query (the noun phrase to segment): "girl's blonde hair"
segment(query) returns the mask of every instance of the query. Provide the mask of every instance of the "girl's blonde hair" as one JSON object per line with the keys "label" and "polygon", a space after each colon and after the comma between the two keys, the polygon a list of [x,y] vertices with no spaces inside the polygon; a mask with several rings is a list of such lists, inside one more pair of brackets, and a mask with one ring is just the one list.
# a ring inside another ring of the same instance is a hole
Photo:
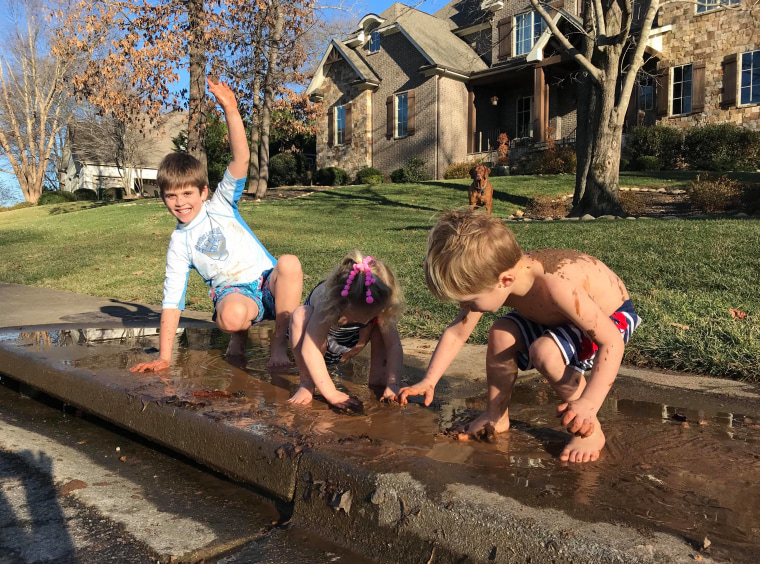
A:
{"label": "girl's blonde hair", "polygon": [[[398,317],[403,309],[403,298],[401,289],[393,272],[383,261],[373,258],[370,264],[371,273],[375,281],[369,287],[365,286],[365,276],[363,272],[357,272],[348,290],[348,296],[341,295],[355,264],[361,264],[365,257],[360,251],[354,250],[346,255],[339,266],[332,271],[325,281],[323,298],[319,302],[318,308],[325,319],[332,323],[337,321],[344,309],[350,307],[360,310],[381,309],[378,319],[384,324],[397,321]],[[367,304],[367,288],[371,293],[373,300],[371,304]]]}

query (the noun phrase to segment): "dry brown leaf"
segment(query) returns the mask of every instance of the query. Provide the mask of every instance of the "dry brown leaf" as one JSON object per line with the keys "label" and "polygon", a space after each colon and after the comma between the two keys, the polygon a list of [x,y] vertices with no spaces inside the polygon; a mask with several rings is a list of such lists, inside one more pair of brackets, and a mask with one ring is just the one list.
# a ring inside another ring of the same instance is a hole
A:
{"label": "dry brown leaf", "polygon": [[677,323],[670,323],[670,325],[676,328],[684,330],[688,330],[691,328],[689,327],[691,326]]}
{"label": "dry brown leaf", "polygon": [[143,270],[140,270],[132,272],[133,275],[140,275],[144,273],[144,271]]}
{"label": "dry brown leaf", "polygon": [[742,320],[746,318],[747,316],[746,312],[741,311],[736,309],[730,308],[729,311],[732,317],[733,318]]}

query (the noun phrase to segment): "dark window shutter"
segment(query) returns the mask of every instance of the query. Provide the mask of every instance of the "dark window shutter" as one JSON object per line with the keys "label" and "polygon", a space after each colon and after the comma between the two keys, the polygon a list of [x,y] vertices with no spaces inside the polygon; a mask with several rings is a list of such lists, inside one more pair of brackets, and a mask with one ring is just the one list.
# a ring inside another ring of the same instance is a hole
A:
{"label": "dark window shutter", "polygon": [[669,110],[669,80],[670,76],[669,67],[661,70],[657,78],[657,113],[658,117],[667,117]]}
{"label": "dark window shutter", "polygon": [[499,21],[498,26],[499,39],[498,48],[498,55],[499,59],[503,59],[510,58],[512,53],[512,42],[511,38],[512,24],[512,16]]}
{"label": "dark window shutter", "polygon": [[345,136],[344,144],[349,145],[352,143],[352,105],[349,103],[345,105]]}
{"label": "dark window shutter", "polygon": [[412,90],[407,93],[407,135],[409,136],[414,135],[415,131],[416,121],[416,115],[415,92],[416,91]]}
{"label": "dark window shutter", "polygon": [[386,102],[387,116],[386,124],[387,122],[386,138],[391,140],[394,136],[394,96],[387,96]]}
{"label": "dark window shutter", "polygon": [[723,81],[721,107],[725,109],[736,105],[737,75],[737,55],[733,54],[725,57],[722,63],[723,67]]}
{"label": "dark window shutter", "polygon": [[693,64],[693,74],[692,109],[692,113],[699,113],[704,110],[705,100],[705,61],[698,61]]}
{"label": "dark window shutter", "polygon": [[631,128],[638,125],[638,105],[639,87],[638,82],[635,82],[630,97],[629,103],[626,114],[626,131],[630,131]]}
{"label": "dark window shutter", "polygon": [[332,147],[334,144],[335,132],[334,128],[335,124],[335,108],[330,108],[327,116],[328,126],[327,130],[328,132],[328,136],[327,143],[328,147]]}

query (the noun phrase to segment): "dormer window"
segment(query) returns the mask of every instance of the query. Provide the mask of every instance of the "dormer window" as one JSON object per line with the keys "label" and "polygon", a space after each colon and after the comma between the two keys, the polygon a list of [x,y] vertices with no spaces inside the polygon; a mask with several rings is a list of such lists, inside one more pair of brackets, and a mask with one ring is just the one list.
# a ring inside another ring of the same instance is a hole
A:
{"label": "dormer window", "polygon": [[537,39],[541,36],[546,26],[542,17],[534,11],[526,13],[515,15],[515,46],[514,55],[522,55],[530,52]]}
{"label": "dormer window", "polygon": [[378,31],[374,31],[370,34],[369,49],[370,54],[379,52],[380,48],[380,34]]}

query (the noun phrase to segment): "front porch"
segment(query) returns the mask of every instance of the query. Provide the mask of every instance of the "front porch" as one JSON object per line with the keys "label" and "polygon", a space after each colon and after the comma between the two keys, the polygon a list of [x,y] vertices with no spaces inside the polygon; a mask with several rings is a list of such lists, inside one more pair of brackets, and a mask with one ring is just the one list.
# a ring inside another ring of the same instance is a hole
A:
{"label": "front porch", "polygon": [[560,144],[574,143],[576,126],[576,88],[570,77],[570,73],[577,69],[574,63],[556,56],[533,65],[527,63],[519,67],[473,80],[470,85],[468,111],[468,155],[478,155],[494,153],[499,145],[499,135],[506,134],[509,139],[510,157],[517,158],[550,140]]}

